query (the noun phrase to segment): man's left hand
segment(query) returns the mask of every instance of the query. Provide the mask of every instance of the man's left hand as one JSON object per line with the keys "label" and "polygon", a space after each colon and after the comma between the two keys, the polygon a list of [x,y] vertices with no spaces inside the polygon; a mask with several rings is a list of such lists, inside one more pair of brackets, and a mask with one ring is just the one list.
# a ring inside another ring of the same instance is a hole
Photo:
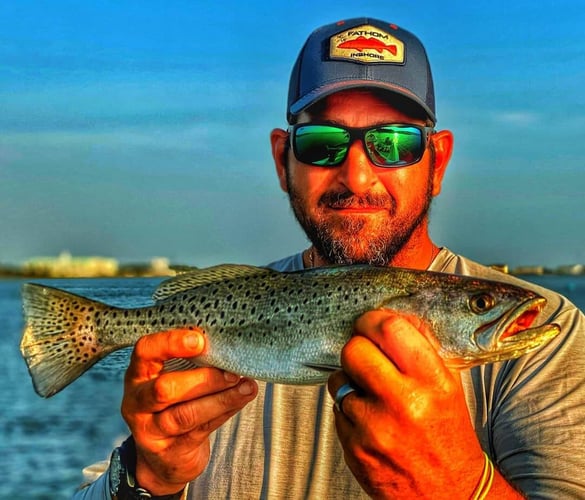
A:
{"label": "man's left hand", "polygon": [[484,456],[470,419],[459,374],[448,370],[432,344],[434,338],[428,327],[415,317],[385,310],[367,312],[356,321],[354,335],[343,349],[341,359],[343,371],[337,372],[329,378],[328,388],[332,397],[343,384],[349,382],[358,390],[343,398],[340,411],[335,409],[335,419],[338,435],[345,452],[346,463],[367,493],[378,498],[470,498],[478,484],[484,465]]}

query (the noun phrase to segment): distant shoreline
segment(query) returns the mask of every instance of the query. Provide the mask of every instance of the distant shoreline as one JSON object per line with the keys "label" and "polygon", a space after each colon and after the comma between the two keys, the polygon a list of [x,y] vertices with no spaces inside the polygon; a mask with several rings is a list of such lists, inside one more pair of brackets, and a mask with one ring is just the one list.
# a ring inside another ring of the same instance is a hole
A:
{"label": "distant shoreline", "polygon": [[19,265],[10,265],[0,264],[0,278],[23,278],[27,279],[44,278],[101,278],[173,276],[179,274],[195,268],[190,266],[178,265],[170,265],[169,260],[162,257],[153,258],[148,262],[120,264],[116,259],[98,256],[74,257],[67,252],[62,252],[58,257],[41,257],[29,260]]}
{"label": "distant shoreline", "polygon": [[170,266],[167,272],[154,271],[146,267],[144,269],[138,268],[127,269],[123,268],[114,273],[89,273],[77,272],[71,273],[61,272],[57,273],[49,272],[30,272],[17,268],[0,266],[0,279],[20,278],[25,279],[60,279],[83,278],[97,278],[152,277],[171,277],[197,268],[190,266]]}
{"label": "distant shoreline", "polygon": [[[193,266],[170,264],[167,258],[157,258],[147,263],[120,264],[114,259],[98,257],[90,257],[74,258],[67,254],[63,254],[56,258],[46,258],[34,259],[21,265],[6,265],[0,264],[0,279],[19,278],[23,279],[100,278],[149,277],[169,277],[184,273],[198,268]],[[505,264],[492,264],[488,266],[507,274],[523,276],[561,275],[566,276],[585,276],[585,265],[579,264],[559,266],[553,269],[538,265],[511,267]]]}

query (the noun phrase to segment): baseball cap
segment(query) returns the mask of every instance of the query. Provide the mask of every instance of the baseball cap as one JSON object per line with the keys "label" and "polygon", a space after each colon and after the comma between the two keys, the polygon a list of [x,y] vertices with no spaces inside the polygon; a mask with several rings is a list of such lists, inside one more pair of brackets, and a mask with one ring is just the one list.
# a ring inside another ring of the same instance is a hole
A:
{"label": "baseball cap", "polygon": [[434,90],[429,61],[423,45],[415,35],[391,23],[367,17],[360,17],[341,21],[318,28],[310,35],[300,52],[292,71],[290,80],[287,111],[288,121],[314,103],[332,93],[351,88],[376,88],[399,94],[411,100],[422,108],[432,122],[436,123]]}

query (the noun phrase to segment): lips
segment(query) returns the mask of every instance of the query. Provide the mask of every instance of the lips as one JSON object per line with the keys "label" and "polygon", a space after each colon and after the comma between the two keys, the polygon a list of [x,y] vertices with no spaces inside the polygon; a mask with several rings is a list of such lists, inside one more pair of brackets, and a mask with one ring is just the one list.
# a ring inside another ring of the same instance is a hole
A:
{"label": "lips", "polygon": [[328,208],[334,210],[343,211],[347,210],[348,211],[373,212],[381,211],[382,210],[386,210],[386,207],[373,206],[363,205],[345,205],[343,206],[329,205]]}

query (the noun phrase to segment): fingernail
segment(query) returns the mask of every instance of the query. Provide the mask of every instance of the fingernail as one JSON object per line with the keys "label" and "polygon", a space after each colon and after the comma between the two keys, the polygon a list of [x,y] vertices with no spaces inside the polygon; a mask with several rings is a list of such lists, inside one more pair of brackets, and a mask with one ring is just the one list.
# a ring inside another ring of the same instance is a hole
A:
{"label": "fingernail", "polygon": [[184,336],[184,344],[187,348],[191,349],[196,350],[201,348],[202,338],[199,334],[190,333]]}
{"label": "fingernail", "polygon": [[240,377],[239,376],[235,374],[230,372],[224,371],[224,377],[227,383],[234,383],[238,381]]}
{"label": "fingernail", "polygon": [[252,383],[248,381],[246,381],[241,384],[238,389],[240,394],[245,396],[250,395],[253,391],[254,389]]}

